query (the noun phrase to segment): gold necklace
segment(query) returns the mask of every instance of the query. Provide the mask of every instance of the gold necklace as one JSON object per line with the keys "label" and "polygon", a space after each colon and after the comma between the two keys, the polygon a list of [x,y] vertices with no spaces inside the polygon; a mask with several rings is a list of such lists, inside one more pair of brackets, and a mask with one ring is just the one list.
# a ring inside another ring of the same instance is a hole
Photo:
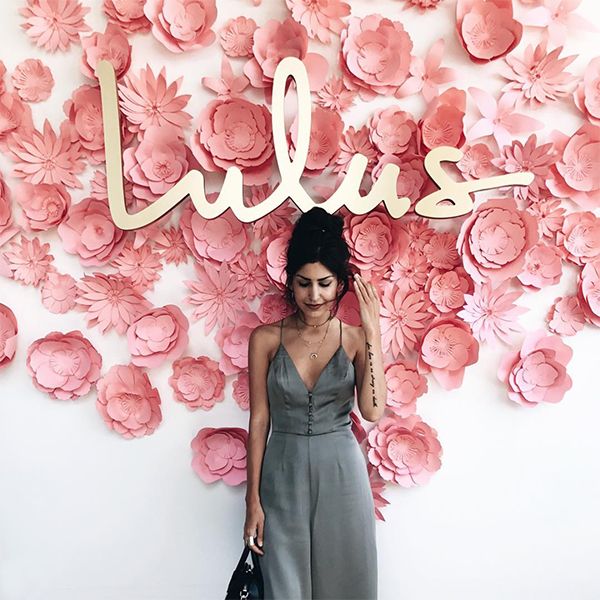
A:
{"label": "gold necklace", "polygon": [[[327,327],[324,335],[319,344],[317,351],[314,351],[309,354],[310,359],[315,359],[318,357],[318,353],[327,335],[333,316],[331,314],[327,321]],[[314,342],[308,342],[303,338],[299,327],[298,326],[298,315],[296,315],[296,326],[299,337],[306,346],[311,346]],[[318,327],[316,325],[312,327]]]}

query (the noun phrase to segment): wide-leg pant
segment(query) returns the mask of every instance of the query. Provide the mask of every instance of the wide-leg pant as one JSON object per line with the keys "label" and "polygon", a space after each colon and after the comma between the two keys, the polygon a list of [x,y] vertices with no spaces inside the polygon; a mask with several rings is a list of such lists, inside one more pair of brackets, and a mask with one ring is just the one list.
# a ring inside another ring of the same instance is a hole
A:
{"label": "wide-leg pant", "polygon": [[375,600],[377,596],[377,558],[374,505],[364,457],[351,430],[347,429],[316,435],[304,435],[273,431],[267,443],[261,472],[260,497],[265,516],[263,547],[265,554],[259,558],[265,585],[265,600]]}

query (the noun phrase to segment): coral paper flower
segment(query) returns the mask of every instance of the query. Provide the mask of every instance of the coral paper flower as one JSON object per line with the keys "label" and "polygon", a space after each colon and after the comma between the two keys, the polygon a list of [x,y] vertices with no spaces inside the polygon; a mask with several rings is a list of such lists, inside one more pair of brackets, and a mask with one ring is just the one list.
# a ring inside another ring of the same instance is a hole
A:
{"label": "coral paper flower", "polygon": [[579,109],[588,119],[593,125],[600,126],[600,57],[595,57],[588,65],[585,70],[583,80],[579,85],[574,95],[575,104]]}
{"label": "coral paper flower", "polygon": [[169,384],[173,390],[175,400],[184,404],[190,410],[198,409],[209,410],[214,407],[216,403],[224,400],[225,376],[220,370],[217,362],[204,355],[196,358],[188,357],[181,358],[175,361],[172,366],[172,375],[169,379]]}
{"label": "coral paper flower", "polygon": [[594,213],[590,211],[583,212],[574,212],[566,216],[563,222],[562,228],[557,233],[556,244],[563,252],[566,259],[575,264],[582,266],[600,256],[600,218],[596,217]]}
{"label": "coral paper flower", "polygon": [[96,407],[108,427],[128,439],[137,438],[152,434],[162,421],[161,400],[158,392],[152,385],[147,374],[140,368],[133,365],[114,365],[97,383],[98,395],[96,403]]}
{"label": "coral paper flower", "polygon": [[76,306],[77,288],[74,278],[67,274],[61,274],[57,272],[49,272],[41,287],[42,303],[50,312],[57,314],[64,314]]}
{"label": "coral paper flower", "polygon": [[0,367],[6,366],[13,359],[16,349],[18,329],[16,317],[11,309],[0,302]]}
{"label": "coral paper flower", "polygon": [[80,331],[72,331],[68,333],[52,332],[44,337],[33,342],[28,349],[26,363],[28,373],[32,376],[35,387],[41,391],[48,393],[52,398],[62,400],[74,400],[87,394],[100,376],[102,357]]}
{"label": "coral paper flower", "polygon": [[584,312],[577,296],[569,296],[565,297],[560,297],[555,300],[546,317],[548,324],[548,329],[555,334],[560,335],[570,336],[574,335],[583,328],[586,320]]}
{"label": "coral paper flower", "polygon": [[84,7],[78,0],[27,0],[27,5],[18,12],[24,17],[24,21],[21,25],[30,39],[39,47],[52,53],[58,50],[67,51],[72,43],[79,43],[80,35],[92,30],[84,21],[85,15],[90,11],[90,7]]}
{"label": "coral paper flower", "polygon": [[200,430],[191,442],[191,446],[193,453],[192,468],[205,483],[213,483],[221,479],[225,484],[233,486],[238,485],[246,481],[248,432],[244,429],[235,427],[227,427],[219,428],[205,427]]}
{"label": "coral paper flower", "polygon": [[412,139],[416,132],[416,123],[410,114],[396,107],[393,106],[388,108],[375,111],[369,121],[369,125],[371,132],[371,139],[373,143],[382,154],[402,154],[407,150]]}
{"label": "coral paper flower", "polygon": [[189,341],[188,334],[189,322],[180,309],[174,305],[167,305],[159,308],[152,308],[141,314],[131,323],[127,331],[127,337],[128,347],[132,357],[132,363],[137,366],[152,368],[159,366],[168,360],[173,360],[179,358],[185,350]]}
{"label": "coral paper flower", "polygon": [[58,225],[66,216],[71,203],[70,196],[64,185],[46,184],[42,183],[35,185],[23,182],[17,189],[15,197],[21,207],[26,226],[30,231],[45,231]]}
{"label": "coral paper flower", "polygon": [[425,377],[418,372],[416,366],[411,365],[405,361],[398,361],[385,368],[385,377],[388,391],[386,405],[392,412],[401,417],[407,417],[416,413],[416,402],[418,398],[427,392],[427,381]]}
{"label": "coral paper flower", "polygon": [[219,33],[219,41],[226,56],[233,57],[248,57],[252,56],[253,37],[258,25],[253,19],[239,16],[234,19],[229,19],[223,26]]}
{"label": "coral paper flower", "polygon": [[20,282],[24,285],[32,285],[36,287],[44,280],[48,272],[52,268],[51,264],[55,258],[49,253],[50,243],[41,244],[39,238],[28,239],[23,236],[21,236],[18,242],[14,241],[10,243],[3,254],[13,279]]}
{"label": "coral paper flower", "polygon": [[103,0],[103,11],[110,22],[118,26],[127,33],[145,32],[151,28],[151,23],[144,14],[143,3],[135,1],[123,0]]}
{"label": "coral paper flower", "polygon": [[340,18],[350,15],[350,5],[340,0],[286,0],[286,4],[291,13],[292,18],[303,25],[306,29],[309,37],[320,41],[326,44],[330,43],[331,39],[330,32],[339,34],[345,25]]}
{"label": "coral paper flower", "polygon": [[343,112],[347,110],[354,104],[356,93],[346,88],[341,77],[331,77],[317,93],[316,101],[319,106],[339,112]]}
{"label": "coral paper flower", "polygon": [[579,274],[577,296],[586,319],[595,326],[600,327],[600,258],[587,263]]}
{"label": "coral paper flower", "polygon": [[523,406],[533,407],[542,402],[555,403],[563,399],[564,395],[572,386],[572,381],[566,370],[567,365],[572,357],[572,349],[563,342],[558,336],[546,334],[542,329],[528,334],[522,345],[520,351],[510,353],[503,358],[498,369],[498,378],[507,385],[509,399]]}
{"label": "coral paper flower", "polygon": [[49,68],[38,59],[27,59],[17,65],[12,76],[12,81],[13,85],[21,99],[28,102],[39,102],[49,98],[54,84],[54,79]]}
{"label": "coral paper flower", "polygon": [[525,256],[525,263],[522,271],[517,276],[523,285],[538,289],[555,284],[559,282],[562,274],[561,252],[556,248],[545,244],[537,244],[528,250]]}
{"label": "coral paper flower", "polygon": [[33,124],[31,110],[28,104],[21,100],[16,92],[6,92],[0,94],[0,143],[7,139],[11,133],[26,129],[33,129]]}
{"label": "coral paper flower", "polygon": [[407,488],[426,484],[434,473],[441,468],[442,447],[438,440],[436,430],[427,425],[418,415],[411,415],[405,418],[396,417],[383,417],[369,433],[367,447],[368,458],[371,464],[375,466],[382,479]]}
{"label": "coral paper flower", "polygon": [[82,48],[83,50],[81,64],[81,69],[84,75],[92,79],[96,80],[95,70],[97,65],[100,60],[106,60],[110,62],[114,68],[116,77],[119,80],[128,70],[131,63],[131,47],[125,34],[120,27],[112,23],[108,23],[104,33],[95,32],[88,36],[81,39]]}

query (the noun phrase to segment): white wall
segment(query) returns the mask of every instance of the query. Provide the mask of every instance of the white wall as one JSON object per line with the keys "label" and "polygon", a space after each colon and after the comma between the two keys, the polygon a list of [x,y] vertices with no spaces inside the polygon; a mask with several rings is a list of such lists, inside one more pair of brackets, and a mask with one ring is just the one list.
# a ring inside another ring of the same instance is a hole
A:
{"label": "white wall", "polygon": [[[201,426],[247,426],[248,413],[240,410],[231,396],[231,378],[227,379],[226,400],[209,411],[190,412],[172,400],[167,382],[170,366],[153,370],[151,376],[162,397],[163,422],[153,436],[128,442],[107,429],[96,411],[94,393],[76,402],[54,402],[34,388],[24,368],[28,344],[52,330],[82,329],[104,357],[104,369],[130,358],[122,338],[86,329],[82,313],[54,316],[41,307],[38,290],[0,280],[0,300],[14,310],[20,325],[18,352],[12,364],[0,372],[0,600],[204,600],[221,598],[242,548],[245,486],[205,485],[192,471],[189,443]],[[437,430],[444,450],[442,467],[427,486],[410,490],[388,487],[384,496],[392,503],[384,509],[385,522],[377,522],[380,600],[435,600],[597,600],[600,596],[600,578],[597,567],[600,550],[600,478],[598,466],[600,413],[598,331],[589,327],[567,342],[575,351],[569,370],[575,384],[561,403],[529,410],[511,403],[494,375],[501,349],[482,348],[480,363],[467,369],[463,387],[447,393],[430,381],[430,392],[419,401],[419,415]],[[63,118],[62,105],[73,89],[85,81],[79,70],[79,47],[54,56],[36,50],[19,28],[18,2],[0,3],[0,55],[10,72],[24,57],[38,57],[51,67],[57,84],[50,101],[32,107],[38,127],[46,115],[56,127]],[[446,0],[435,13],[402,12],[398,0],[352,1],[356,16],[375,11],[403,20],[420,54],[442,35],[447,39],[449,65],[463,69],[459,86],[480,84],[482,71],[493,81],[494,64],[475,69],[467,63],[453,31],[453,2]],[[214,48],[175,57],[148,35],[134,37],[133,68],[166,64],[169,78],[184,75],[183,92],[194,94],[188,111],[196,115],[208,95],[200,86],[200,75],[218,73]],[[231,15],[246,14],[261,23],[268,17],[284,17],[284,1],[265,0],[259,9],[246,0],[220,0],[217,28]],[[165,268],[161,281],[147,297],[156,304],[180,303],[185,291],[182,281],[192,276],[192,264],[183,269]],[[546,308],[563,290],[572,289],[575,274],[567,269],[560,284],[523,300],[533,311],[522,320],[529,329],[540,325]],[[564,54],[583,53],[570,70],[579,73],[594,52],[592,35],[570,37]],[[220,358],[215,342],[203,339],[201,322],[191,325],[188,355],[206,354]],[[569,132],[577,122],[575,112],[546,107],[534,116]],[[50,234],[58,267],[77,276],[83,273],[78,261],[62,252],[56,234]],[[346,124],[362,124],[375,106],[393,103],[387,98],[353,109]],[[96,31],[105,28],[99,0],[94,1],[88,21]],[[595,0],[583,0],[578,13],[598,21]],[[422,109],[413,97],[403,104],[417,113]],[[0,169],[7,174],[11,164],[0,156]]]}

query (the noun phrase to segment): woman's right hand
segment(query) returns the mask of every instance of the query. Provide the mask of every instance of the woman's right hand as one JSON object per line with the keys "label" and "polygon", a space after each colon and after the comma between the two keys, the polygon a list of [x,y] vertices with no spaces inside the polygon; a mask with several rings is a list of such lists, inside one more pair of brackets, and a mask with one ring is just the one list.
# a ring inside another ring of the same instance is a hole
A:
{"label": "woman's right hand", "polygon": [[244,526],[244,541],[246,542],[249,536],[254,536],[254,544],[250,545],[249,546],[251,550],[260,555],[264,555],[264,551],[257,546],[263,546],[263,534],[265,517],[260,501],[254,501],[247,504],[246,513],[246,518]]}

